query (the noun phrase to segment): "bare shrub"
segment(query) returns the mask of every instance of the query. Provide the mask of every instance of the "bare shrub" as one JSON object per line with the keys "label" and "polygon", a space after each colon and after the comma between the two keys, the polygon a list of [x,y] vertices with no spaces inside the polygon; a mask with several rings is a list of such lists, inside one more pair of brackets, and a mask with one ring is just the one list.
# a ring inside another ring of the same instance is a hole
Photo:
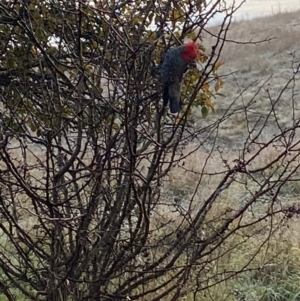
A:
{"label": "bare shrub", "polygon": [[[298,63],[294,60],[295,71],[277,96],[267,92],[268,80],[255,89],[259,91],[265,90],[269,105],[258,112],[259,93],[249,91],[250,98],[243,98],[249,87],[239,92],[217,117],[202,120],[202,127],[193,125],[191,112],[205,106],[214,109],[211,99],[220,91],[215,85],[223,86],[218,73],[221,54],[235,8],[226,9],[222,0],[205,9],[205,1],[95,2],[91,4],[84,1],[24,1],[19,4],[8,1],[0,4],[1,64],[0,80],[2,105],[1,118],[0,232],[1,236],[0,252],[1,290],[9,300],[71,300],[193,300],[219,300],[225,296],[235,299],[236,292],[244,294],[240,279],[251,273],[252,279],[260,279],[271,273],[275,260],[284,260],[289,245],[279,243],[295,232],[295,226],[285,229],[300,213],[296,199],[299,191],[299,117],[294,109]],[[214,51],[202,50],[201,58],[203,70],[190,71],[184,80],[183,91],[184,108],[179,123],[174,123],[165,113],[161,105],[161,88],[155,76],[162,54],[169,48],[191,38],[199,42],[208,21],[220,9],[226,13],[225,19],[215,36]],[[292,91],[289,122],[283,125],[280,120],[281,108],[280,103],[285,91]],[[230,129],[229,119],[235,119],[237,131]],[[265,135],[265,130],[271,127],[273,135]],[[223,128],[227,128],[227,135],[221,134]],[[277,271],[286,269],[283,264]]]}

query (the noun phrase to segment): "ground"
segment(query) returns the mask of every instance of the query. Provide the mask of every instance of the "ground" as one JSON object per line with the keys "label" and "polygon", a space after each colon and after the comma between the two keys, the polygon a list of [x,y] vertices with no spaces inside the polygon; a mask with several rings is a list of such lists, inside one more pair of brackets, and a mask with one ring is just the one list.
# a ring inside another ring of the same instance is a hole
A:
{"label": "ground", "polygon": [[[257,18],[253,20],[246,20],[232,23],[226,39],[233,42],[226,42],[220,58],[225,63],[220,70],[225,84],[221,92],[227,96],[225,98],[219,97],[215,100],[216,112],[204,120],[199,112],[194,112],[197,126],[201,127],[219,119],[228,109],[232,110],[245,104],[255,97],[255,101],[247,111],[247,118],[251,125],[269,112],[271,105],[268,94],[275,100],[294,73],[300,58],[300,42],[299,38],[300,28],[300,15],[298,11],[290,13],[280,13],[272,16]],[[242,139],[248,134],[245,112],[228,119],[219,129],[220,142],[234,149],[240,148]],[[299,113],[299,103],[291,98],[292,92],[298,94],[299,78],[296,77],[295,90],[292,91],[292,83],[282,96],[280,100],[276,105],[277,120],[282,127],[290,125],[292,113],[297,117]],[[218,27],[210,27],[204,35],[203,40],[208,53],[214,43],[214,39],[209,33],[218,31]],[[276,133],[276,128],[273,123],[274,119],[267,123],[262,135],[267,138]],[[264,86],[259,92],[259,87]],[[247,44],[251,41],[252,45]]]}

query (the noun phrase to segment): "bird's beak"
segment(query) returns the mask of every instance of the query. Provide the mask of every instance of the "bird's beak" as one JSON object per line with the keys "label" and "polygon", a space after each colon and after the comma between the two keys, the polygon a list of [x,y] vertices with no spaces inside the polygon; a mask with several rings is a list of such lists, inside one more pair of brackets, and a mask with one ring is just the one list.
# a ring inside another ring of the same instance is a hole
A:
{"label": "bird's beak", "polygon": [[190,60],[189,65],[194,68],[197,68],[197,61],[195,60]]}

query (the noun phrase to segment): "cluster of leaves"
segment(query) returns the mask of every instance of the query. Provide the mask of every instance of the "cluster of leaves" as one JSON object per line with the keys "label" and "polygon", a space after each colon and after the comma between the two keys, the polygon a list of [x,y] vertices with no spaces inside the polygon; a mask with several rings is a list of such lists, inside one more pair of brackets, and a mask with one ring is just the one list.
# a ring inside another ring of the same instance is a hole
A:
{"label": "cluster of leaves", "polygon": [[[132,3],[128,1],[112,4],[95,1],[93,6],[87,3],[80,4],[80,18],[76,12],[79,8],[79,4],[71,2],[53,2],[32,0],[21,3],[2,3],[2,19],[0,19],[0,28],[3,39],[1,53],[2,77],[6,87],[12,82],[19,82],[19,87],[14,98],[17,103],[21,92],[23,102],[25,94],[34,116],[40,116],[45,128],[52,127],[50,122],[52,113],[75,117],[77,113],[74,109],[75,98],[72,94],[82,73],[90,84],[86,83],[96,96],[102,95],[103,88],[98,85],[104,77],[125,78],[129,76],[124,71],[124,66],[130,63],[136,68],[141,68],[135,76],[135,80],[142,81],[146,89],[158,92],[160,88],[155,78],[149,77],[149,70],[145,70],[143,66],[158,65],[164,52],[169,48],[183,42],[187,38],[196,40],[202,34],[198,29],[203,22],[201,12],[205,4],[204,0],[184,2],[181,6],[171,1]],[[215,93],[221,88],[223,83],[215,73],[221,64],[214,62],[211,70],[206,69],[204,73],[196,70],[191,72],[191,76],[186,78],[183,89],[183,98],[188,101],[189,106],[202,106],[203,117],[207,115],[207,108],[215,109],[211,98],[216,95],[211,92],[211,88],[208,78],[211,73],[217,81],[215,85]],[[49,107],[49,102],[45,102],[42,95],[37,96],[39,88],[43,87],[44,93],[52,94],[59,84],[60,95],[69,100],[54,106]],[[34,131],[43,132],[28,116],[26,124]],[[203,52],[199,58],[203,64],[208,61],[208,56]],[[119,100],[114,106],[121,108],[124,104]],[[39,108],[30,104],[38,102]],[[22,104],[18,108],[22,113]],[[144,99],[149,96],[144,95]]]}
{"label": "cluster of leaves", "polygon": [[[206,72],[207,68],[201,68],[199,63],[199,67],[194,69],[190,71],[190,76],[185,80],[183,89],[183,93],[187,99],[192,96],[195,88],[199,80],[204,78],[206,79],[202,85],[198,93],[191,106],[191,108],[197,108],[201,107],[201,112],[203,117],[207,117],[210,108],[214,112],[215,108],[214,103],[212,99],[216,99],[218,97],[224,97],[226,96],[218,91],[223,87],[224,83],[220,77],[217,72],[219,68],[223,65],[223,61],[218,61],[214,64],[213,68],[209,74],[211,76],[207,76]],[[210,58],[205,54],[205,50],[204,46],[199,48],[203,51],[199,53],[199,61],[204,65]]]}

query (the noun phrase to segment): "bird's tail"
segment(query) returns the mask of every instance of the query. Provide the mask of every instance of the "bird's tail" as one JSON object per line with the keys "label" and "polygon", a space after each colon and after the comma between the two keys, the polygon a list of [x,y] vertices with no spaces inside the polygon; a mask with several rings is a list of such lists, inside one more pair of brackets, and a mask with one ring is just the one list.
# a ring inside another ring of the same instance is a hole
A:
{"label": "bird's tail", "polygon": [[167,84],[164,88],[163,93],[163,106],[166,107],[168,106],[169,102],[169,89]]}
{"label": "bird's tail", "polygon": [[181,111],[182,105],[180,99],[178,100],[180,101],[171,100],[170,98],[170,112],[173,114],[177,113]]}
{"label": "bird's tail", "polygon": [[[167,90],[168,88],[168,98],[170,105],[170,112],[174,114],[180,112],[182,107],[181,100],[180,89],[181,91],[181,86],[180,82],[177,81],[173,83],[168,85]],[[165,90],[164,93],[165,95]],[[165,104],[165,99],[164,102]]]}

